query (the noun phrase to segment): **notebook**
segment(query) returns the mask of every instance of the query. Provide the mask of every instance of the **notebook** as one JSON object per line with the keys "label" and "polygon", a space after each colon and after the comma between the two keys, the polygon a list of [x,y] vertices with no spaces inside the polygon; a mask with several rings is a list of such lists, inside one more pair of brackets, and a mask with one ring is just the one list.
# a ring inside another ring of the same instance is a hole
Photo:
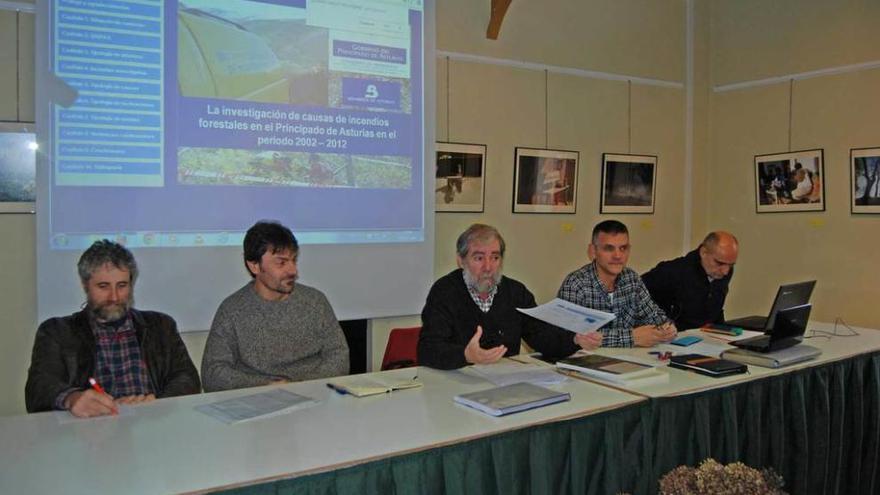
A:
{"label": "notebook", "polygon": [[807,304],[778,311],[773,329],[765,331],[764,335],[733,341],[729,343],[740,348],[755,352],[771,352],[792,347],[802,342],[812,305]]}
{"label": "notebook", "polygon": [[637,385],[641,384],[668,381],[668,373],[658,369],[654,366],[637,362],[596,354],[585,354],[587,355],[557,360],[556,365],[559,369],[575,371],[589,377],[598,379],[621,385]]}
{"label": "notebook", "polygon": [[343,378],[337,381],[328,382],[327,386],[340,394],[346,394],[359,397],[388,393],[394,391],[421,387],[423,384],[415,378],[395,379],[390,377],[378,376],[370,378],[359,377],[355,378]]}
{"label": "notebook", "polygon": [[670,358],[669,366],[675,368],[684,369],[708,376],[715,377],[723,377],[747,372],[747,366],[743,364],[725,359],[707,356],[699,354],[686,354]]}
{"label": "notebook", "polygon": [[478,410],[493,416],[501,416],[570,400],[570,394],[566,392],[560,392],[533,384],[523,382],[460,395],[454,397],[455,402]]}
{"label": "notebook", "polygon": [[775,323],[775,318],[779,311],[789,308],[803,305],[809,303],[811,295],[817,281],[813,280],[798,283],[783,285],[779,287],[768,317],[764,317],[755,315],[726,321],[725,323],[729,325],[746,329],[763,331],[772,328]]}

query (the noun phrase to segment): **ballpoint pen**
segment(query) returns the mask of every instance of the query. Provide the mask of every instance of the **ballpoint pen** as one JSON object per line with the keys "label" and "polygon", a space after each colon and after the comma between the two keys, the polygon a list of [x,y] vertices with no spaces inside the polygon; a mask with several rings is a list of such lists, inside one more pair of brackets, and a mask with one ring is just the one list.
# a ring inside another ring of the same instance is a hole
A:
{"label": "ballpoint pen", "polygon": [[[101,385],[97,381],[95,378],[89,376],[88,381],[92,389],[99,393],[104,395],[108,395]],[[114,416],[119,412],[115,409],[111,411]],[[115,408],[119,406],[114,406]]]}
{"label": "ballpoint pen", "polygon": [[347,395],[348,391],[343,388],[336,386],[331,383],[327,383],[326,386],[341,395]]}
{"label": "ballpoint pen", "polygon": [[107,395],[105,391],[102,386],[98,383],[96,379],[92,377],[91,376],[88,380],[88,381],[92,389],[96,391],[101,394]]}

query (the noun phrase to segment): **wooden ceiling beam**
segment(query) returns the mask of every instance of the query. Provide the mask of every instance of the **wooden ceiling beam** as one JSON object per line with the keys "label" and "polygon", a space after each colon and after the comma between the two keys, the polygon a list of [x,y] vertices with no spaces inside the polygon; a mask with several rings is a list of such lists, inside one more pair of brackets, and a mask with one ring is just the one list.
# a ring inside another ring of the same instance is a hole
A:
{"label": "wooden ceiling beam", "polygon": [[504,17],[512,0],[491,0],[491,15],[486,35],[488,39],[497,40]]}

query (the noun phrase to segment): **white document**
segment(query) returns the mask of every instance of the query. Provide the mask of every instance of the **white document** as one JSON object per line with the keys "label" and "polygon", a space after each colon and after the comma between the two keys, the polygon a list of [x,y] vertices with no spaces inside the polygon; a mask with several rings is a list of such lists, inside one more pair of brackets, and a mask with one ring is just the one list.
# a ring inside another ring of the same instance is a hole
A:
{"label": "white document", "polygon": [[537,364],[527,364],[516,362],[502,362],[485,365],[475,365],[471,367],[474,373],[498,386],[503,386],[523,382],[539,385],[553,385],[562,383],[568,379],[551,367]]}
{"label": "white document", "polygon": [[546,303],[530,309],[516,308],[521,312],[551,324],[579,334],[583,334],[596,331],[617,317],[613,314],[583,307],[561,299],[556,298]]}
{"label": "white document", "polygon": [[312,406],[319,403],[319,401],[281,389],[275,389],[269,391],[197,406],[196,410],[226,423],[232,424],[255,419],[271,417]]}

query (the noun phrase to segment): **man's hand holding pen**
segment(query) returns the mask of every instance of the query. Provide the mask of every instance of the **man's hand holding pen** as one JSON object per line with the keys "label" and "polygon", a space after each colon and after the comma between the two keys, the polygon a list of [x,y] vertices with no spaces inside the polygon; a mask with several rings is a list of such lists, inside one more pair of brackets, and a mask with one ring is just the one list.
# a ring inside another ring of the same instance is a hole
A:
{"label": "man's hand holding pen", "polygon": [[660,343],[668,342],[674,339],[677,333],[677,329],[675,325],[671,320],[667,320],[666,322],[660,325],[644,325],[633,329],[633,338],[635,346],[644,347],[651,347]]}

